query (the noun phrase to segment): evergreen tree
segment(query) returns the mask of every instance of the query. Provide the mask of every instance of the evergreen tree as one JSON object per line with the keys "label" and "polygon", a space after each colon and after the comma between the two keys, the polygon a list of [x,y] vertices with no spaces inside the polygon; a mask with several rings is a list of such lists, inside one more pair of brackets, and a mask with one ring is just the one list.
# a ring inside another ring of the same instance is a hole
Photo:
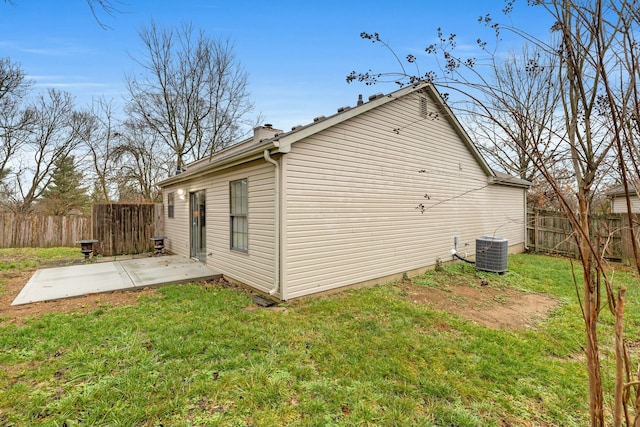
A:
{"label": "evergreen tree", "polygon": [[41,199],[41,204],[44,213],[52,215],[65,215],[71,213],[75,210],[81,210],[85,208],[89,205],[89,196],[87,195],[86,188],[82,187],[83,174],[76,169],[74,156],[70,155],[61,158],[56,161],[51,183],[43,192]]}

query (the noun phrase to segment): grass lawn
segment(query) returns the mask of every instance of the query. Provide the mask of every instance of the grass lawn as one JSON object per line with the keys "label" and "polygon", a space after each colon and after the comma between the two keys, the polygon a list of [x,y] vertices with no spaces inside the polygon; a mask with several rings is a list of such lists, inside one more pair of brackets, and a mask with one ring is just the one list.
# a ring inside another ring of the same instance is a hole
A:
{"label": "grass lawn", "polygon": [[[445,266],[444,271],[432,271],[412,281],[347,291],[335,295],[295,300],[270,309],[256,308],[245,291],[209,284],[166,286],[128,306],[104,306],[89,313],[53,313],[30,318],[19,324],[0,321],[0,426],[243,426],[247,425],[344,426],[370,425],[389,426],[580,426],[588,424],[587,379],[582,351],[583,327],[568,260],[534,255],[511,256],[508,273],[502,276],[474,272],[471,267],[460,264]],[[447,290],[454,286],[479,287],[481,283],[491,288],[546,294],[558,301],[557,307],[535,327],[494,329],[410,298],[412,286]],[[616,283],[628,285],[626,336],[636,342],[640,323],[640,294],[634,274],[623,270],[615,272]],[[611,404],[613,356],[608,349],[604,361],[607,404]],[[601,331],[609,337],[613,332],[612,316],[603,309]],[[0,254],[0,270],[28,268],[23,261],[3,262]],[[603,338],[603,347],[611,348],[610,338]]]}

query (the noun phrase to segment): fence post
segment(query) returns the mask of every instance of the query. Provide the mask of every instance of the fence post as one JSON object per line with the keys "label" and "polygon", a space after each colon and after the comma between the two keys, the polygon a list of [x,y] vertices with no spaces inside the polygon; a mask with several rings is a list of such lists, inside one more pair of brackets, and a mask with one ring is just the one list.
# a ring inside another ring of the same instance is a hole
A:
{"label": "fence post", "polygon": [[534,248],[535,248],[534,252],[538,253],[539,243],[539,209],[535,208],[537,209],[534,209]]}
{"label": "fence post", "polygon": [[622,213],[621,230],[621,247],[622,251],[621,256],[621,260],[625,265],[629,265],[630,258],[630,254],[632,254],[632,247],[630,239],[631,235],[630,229],[628,225],[628,213]]}

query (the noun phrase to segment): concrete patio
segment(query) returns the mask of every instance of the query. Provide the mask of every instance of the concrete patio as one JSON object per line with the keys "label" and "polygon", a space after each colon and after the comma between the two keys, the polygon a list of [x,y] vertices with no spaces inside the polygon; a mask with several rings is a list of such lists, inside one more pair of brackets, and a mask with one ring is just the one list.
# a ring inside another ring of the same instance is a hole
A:
{"label": "concrete patio", "polygon": [[18,305],[36,302],[53,300],[83,295],[156,286],[165,284],[182,283],[201,280],[210,280],[220,277],[221,273],[217,272],[197,261],[179,256],[159,256],[103,262],[52,268],[46,268],[37,270],[11,304]]}

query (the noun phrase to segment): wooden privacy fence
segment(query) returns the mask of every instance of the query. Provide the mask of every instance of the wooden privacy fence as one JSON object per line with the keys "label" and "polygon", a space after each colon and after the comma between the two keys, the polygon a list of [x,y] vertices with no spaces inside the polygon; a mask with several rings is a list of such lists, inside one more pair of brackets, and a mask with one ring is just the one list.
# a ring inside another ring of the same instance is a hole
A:
{"label": "wooden privacy fence", "polygon": [[84,238],[89,238],[91,234],[91,219],[80,216],[58,216],[28,215],[12,213],[0,213],[0,248],[35,247],[67,247],[74,246],[77,241]]}
{"label": "wooden privacy fence", "polygon": [[163,214],[163,204],[93,204],[92,215],[93,230],[92,238],[99,241],[94,246],[94,252],[107,256],[126,254],[150,252],[154,250],[154,244],[151,238],[162,235],[164,229]]}
{"label": "wooden privacy fence", "polygon": [[150,252],[154,250],[154,244],[151,238],[163,235],[164,228],[163,209],[162,204],[149,204],[97,204],[93,206],[91,218],[79,216],[60,216],[26,215],[11,213],[0,213],[0,248],[39,247],[69,247],[78,246],[77,241],[84,239],[94,239],[99,241],[94,246],[94,252],[106,256]]}
{"label": "wooden privacy fence", "polygon": [[[559,254],[568,256],[579,257],[578,250],[569,220],[562,212],[536,210],[528,211],[527,220],[527,243],[530,249],[535,252]],[[628,264],[634,263],[633,249],[629,224],[628,215],[624,214],[608,214],[592,217],[591,222],[592,237],[598,246],[605,258],[616,261],[621,261]],[[634,215],[635,232],[638,239],[640,233],[640,215]]]}

